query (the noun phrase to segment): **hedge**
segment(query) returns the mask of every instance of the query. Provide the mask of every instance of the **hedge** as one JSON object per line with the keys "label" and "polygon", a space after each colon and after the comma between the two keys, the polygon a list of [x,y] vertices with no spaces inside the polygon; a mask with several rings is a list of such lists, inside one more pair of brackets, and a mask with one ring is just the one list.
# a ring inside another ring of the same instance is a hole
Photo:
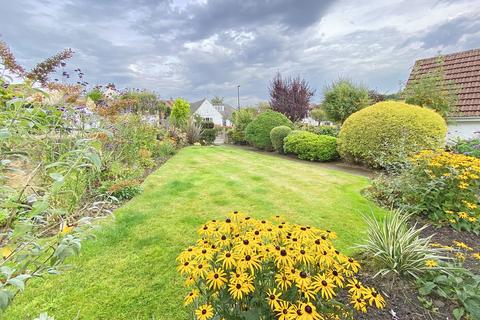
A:
{"label": "hedge", "polygon": [[324,135],[319,135],[305,131],[292,131],[291,134],[286,137],[284,141],[284,149],[286,153],[290,153],[297,154],[298,158],[303,160],[318,161],[331,161],[338,158],[337,147],[337,138]]}

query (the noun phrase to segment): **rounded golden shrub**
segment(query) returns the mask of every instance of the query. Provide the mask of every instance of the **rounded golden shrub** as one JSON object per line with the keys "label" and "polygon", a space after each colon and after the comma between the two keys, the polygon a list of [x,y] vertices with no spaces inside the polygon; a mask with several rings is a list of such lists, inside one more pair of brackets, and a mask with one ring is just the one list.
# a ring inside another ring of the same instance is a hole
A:
{"label": "rounded golden shrub", "polygon": [[363,109],[351,115],[344,123],[339,133],[338,148],[340,155],[348,161],[357,162],[373,167],[382,167],[387,168],[406,161],[408,157],[423,149],[437,149],[444,146],[447,129],[445,120],[437,113],[430,109],[395,101],[384,101]]}

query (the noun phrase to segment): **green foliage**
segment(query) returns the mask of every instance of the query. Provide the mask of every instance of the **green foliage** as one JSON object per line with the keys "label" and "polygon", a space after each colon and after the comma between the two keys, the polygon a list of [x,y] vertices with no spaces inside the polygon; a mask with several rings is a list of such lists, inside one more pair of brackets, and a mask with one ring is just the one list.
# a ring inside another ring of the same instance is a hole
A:
{"label": "green foliage", "polygon": [[272,145],[275,151],[279,153],[284,153],[284,147],[283,149],[284,140],[290,133],[292,130],[290,127],[286,126],[277,126],[279,127],[274,127],[270,132],[270,137]]}
{"label": "green foliage", "polygon": [[322,107],[317,107],[313,109],[309,112],[310,117],[319,122],[328,120],[327,117],[327,115],[325,111]]}
{"label": "green foliage", "polygon": [[379,197],[386,206],[404,207],[416,214],[423,215],[437,223],[450,224],[454,229],[480,233],[480,203],[479,199],[480,187],[480,159],[472,157],[441,151],[435,152],[427,150],[421,152],[410,159],[409,165],[397,174],[378,181],[374,185],[372,195]]}
{"label": "green foliage", "polygon": [[342,79],[335,82],[324,91],[324,98],[321,105],[329,119],[336,122],[342,123],[352,114],[368,106],[370,102],[369,98],[368,89],[362,86],[358,86],[347,80]]}
{"label": "green foliage", "polygon": [[287,153],[292,153],[297,154],[299,159],[314,161],[331,161],[338,158],[338,154],[336,150],[337,146],[337,139],[334,137],[321,135],[317,135],[313,133],[304,131],[293,131],[284,139],[284,151]]}
{"label": "green foliage", "polygon": [[224,97],[216,96],[214,96],[211,100],[212,105],[223,105],[224,101]]}
{"label": "green foliage", "polygon": [[158,143],[157,139],[158,129],[142,120],[140,116],[134,115],[126,115],[121,120],[116,123],[116,129],[114,138],[114,146],[117,157],[129,164],[133,164],[139,161],[140,157],[139,153],[142,148],[148,150],[152,153],[154,153]]}
{"label": "green foliage", "polygon": [[102,91],[97,88],[96,88],[94,89],[93,89],[89,92],[88,92],[86,96],[92,100],[93,102],[97,103],[101,101],[104,98],[103,95]]}
{"label": "green foliage", "polygon": [[245,130],[248,125],[253,121],[257,114],[257,110],[252,108],[244,108],[235,111],[232,116],[233,129],[229,131],[229,137],[231,141],[235,144],[246,144],[247,142],[245,135]]}
{"label": "green foliage", "polygon": [[428,225],[418,228],[414,225],[409,227],[409,219],[411,215],[398,210],[387,214],[383,221],[379,221],[373,217],[365,219],[368,225],[367,238],[366,244],[357,245],[376,265],[379,269],[378,274],[385,275],[392,272],[400,276],[416,278],[429,269],[427,261],[432,260],[436,263],[441,259],[447,259],[442,253],[441,249],[433,248],[430,245],[432,236],[426,237],[421,237],[421,233]]}
{"label": "green foliage", "polygon": [[304,124],[301,125],[296,127],[297,131],[298,130],[306,131],[314,133],[318,135],[326,135],[334,137],[338,137],[338,136],[340,129],[338,126],[332,125],[322,125],[316,126]]}
{"label": "green foliage", "polygon": [[186,126],[185,127],[186,138],[188,143],[190,144],[194,144],[200,141],[203,130],[202,128],[202,124],[197,122],[192,118],[194,117],[190,117],[187,122]]}
{"label": "green foliage", "polygon": [[[438,66],[433,71],[422,74],[410,81],[404,91],[405,102],[411,104],[429,108],[434,110],[444,117],[445,117],[454,110],[458,100],[458,89],[454,83],[445,79],[443,68],[443,63],[441,59],[437,62]],[[412,71],[415,75],[416,70]]]}
{"label": "green foliage", "polygon": [[157,146],[155,153],[156,154],[161,158],[167,158],[175,154],[176,153],[176,149],[175,145],[172,141],[168,140],[163,140],[165,141],[160,142]]}
{"label": "green foliage", "polygon": [[456,266],[447,266],[450,272],[440,272],[437,268],[433,268],[424,274],[421,278],[417,280],[420,297],[418,298],[426,304],[431,306],[432,302],[427,299],[431,298],[440,298],[447,299],[454,302],[458,307],[452,310],[453,319],[457,320],[464,319],[480,319],[480,275],[475,274],[464,268]]}
{"label": "green foliage", "polygon": [[450,145],[449,148],[453,152],[466,155],[471,156],[478,158],[480,158],[480,138],[473,138],[471,139],[457,139],[454,144]]}
{"label": "green foliage", "polygon": [[343,125],[339,134],[339,154],[348,161],[359,162],[371,167],[381,167],[386,168],[404,163],[408,157],[423,149],[431,149],[442,148],[445,144],[445,137],[447,129],[444,119],[434,111],[428,109],[399,102],[385,101],[373,105],[355,113],[347,119]]}
{"label": "green foliage", "polygon": [[187,121],[190,116],[190,104],[185,100],[181,98],[178,98],[174,101],[170,115],[170,119],[172,123],[173,124],[177,126],[184,126],[187,122]]}
{"label": "green foliage", "polygon": [[270,138],[270,131],[275,127],[283,125],[287,126],[292,127],[292,123],[287,117],[280,113],[274,111],[268,110],[257,117],[251,122],[247,126],[245,129],[245,137],[249,144],[255,147],[266,150],[272,150],[272,144]]}
{"label": "green foliage", "polygon": [[208,145],[213,144],[216,138],[218,131],[213,122],[203,122],[202,125],[203,130],[200,138],[203,144]]}
{"label": "green foliage", "polygon": [[103,184],[99,191],[104,194],[114,197],[120,201],[128,200],[141,193],[142,189],[138,180],[130,180],[126,180],[108,181]]}

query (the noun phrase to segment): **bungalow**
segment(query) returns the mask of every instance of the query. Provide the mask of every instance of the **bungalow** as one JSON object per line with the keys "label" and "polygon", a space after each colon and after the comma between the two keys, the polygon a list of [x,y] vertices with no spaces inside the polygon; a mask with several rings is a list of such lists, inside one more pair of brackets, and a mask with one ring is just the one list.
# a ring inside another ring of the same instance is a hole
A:
{"label": "bungalow", "polygon": [[215,125],[220,126],[231,126],[232,124],[231,119],[232,115],[235,110],[234,108],[227,104],[218,105],[214,105],[209,101],[206,98],[196,102],[190,103],[191,114],[200,116],[203,119],[207,121],[212,121]]}
{"label": "bungalow", "polygon": [[[447,119],[448,127],[448,132],[447,136],[449,139],[462,138],[466,139],[471,138],[480,133],[480,49],[470,50],[441,56],[442,66],[444,74],[445,80],[454,83],[456,86],[455,90],[458,90],[458,99],[456,109]],[[436,70],[439,66],[439,57],[434,57],[430,58],[417,60],[408,80],[410,82],[420,75]]]}

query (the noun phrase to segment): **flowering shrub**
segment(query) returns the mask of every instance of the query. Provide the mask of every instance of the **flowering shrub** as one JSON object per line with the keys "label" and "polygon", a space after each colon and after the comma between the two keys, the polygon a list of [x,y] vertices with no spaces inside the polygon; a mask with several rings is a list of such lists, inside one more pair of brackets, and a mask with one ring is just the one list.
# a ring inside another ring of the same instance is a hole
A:
{"label": "flowering shrub", "polygon": [[[265,220],[260,221],[233,211],[225,221],[212,220],[201,227],[198,232],[201,237],[195,245],[182,252],[178,257],[178,271],[187,278],[186,285],[191,290],[185,298],[185,305],[194,304],[196,319],[203,320],[214,319],[268,319],[272,318],[288,320],[293,319],[338,319],[352,316],[354,308],[361,312],[367,312],[367,307],[384,308],[385,300],[373,287],[366,287],[354,277],[360,268],[359,263],[336,250],[330,241],[336,237],[334,232],[282,222],[273,223]],[[339,295],[350,298],[350,304],[343,304],[337,299]]]}
{"label": "flowering shrub", "polygon": [[480,159],[460,154],[455,154],[443,151],[423,151],[411,158],[412,166],[408,173],[410,177],[405,196],[408,201],[417,205],[419,211],[426,214],[434,221],[447,222],[457,229],[479,232],[480,228],[479,220],[480,216],[479,200],[480,190]]}

